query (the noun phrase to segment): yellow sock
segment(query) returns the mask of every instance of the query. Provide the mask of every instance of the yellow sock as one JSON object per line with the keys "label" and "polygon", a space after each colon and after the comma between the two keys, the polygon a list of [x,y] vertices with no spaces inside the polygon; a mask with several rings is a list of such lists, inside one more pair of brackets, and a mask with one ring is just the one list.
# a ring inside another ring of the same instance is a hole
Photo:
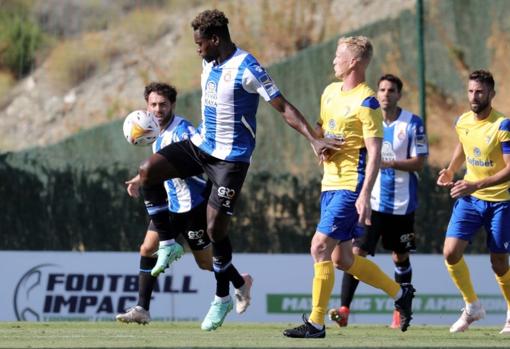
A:
{"label": "yellow sock", "polygon": [[347,272],[361,281],[374,287],[382,290],[394,299],[395,299],[400,289],[400,285],[384,273],[376,264],[364,257],[356,255],[354,255],[354,262]]}
{"label": "yellow sock", "polygon": [[324,325],[324,320],[328,307],[329,301],[334,285],[334,267],[332,261],[325,261],[314,264],[314,274],[312,294],[312,311],[308,320],[317,324]]}
{"label": "yellow sock", "polygon": [[453,281],[461,293],[466,303],[472,303],[477,302],[478,298],[474,290],[472,282],[470,278],[469,270],[465,261],[463,257],[462,257],[459,262],[453,265],[448,264],[445,259],[445,264],[450,275]]}
{"label": "yellow sock", "polygon": [[500,287],[502,293],[507,303],[507,308],[510,309],[510,269],[502,276],[495,275],[497,281]]}

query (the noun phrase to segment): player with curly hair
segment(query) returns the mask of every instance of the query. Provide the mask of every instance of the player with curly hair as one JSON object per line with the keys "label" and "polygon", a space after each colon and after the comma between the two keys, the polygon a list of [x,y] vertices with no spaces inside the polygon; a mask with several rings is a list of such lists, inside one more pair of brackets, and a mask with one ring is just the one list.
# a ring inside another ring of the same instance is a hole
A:
{"label": "player with curly hair", "polygon": [[[195,135],[189,140],[171,144],[154,154],[142,164],[139,171],[142,191],[150,217],[159,231],[169,232],[163,184],[165,180],[178,177],[183,178],[205,173],[212,184],[207,210],[207,231],[213,244],[213,270],[217,282],[215,297],[201,325],[202,330],[212,331],[221,326],[226,316],[233,308],[233,301],[230,295],[230,282],[235,287],[236,312],[244,313],[251,302],[250,291],[253,279],[249,274],[241,275],[233,264],[232,247],[228,234],[228,226],[244,182],[255,146],[256,130],[256,114],[260,96],[282,115],[285,121],[309,140],[316,154],[327,159],[327,149],[340,149],[341,141],[319,137],[300,112],[286,100],[267,72],[251,54],[239,48],[232,42],[228,27],[228,19],[223,12],[216,10],[207,10],[200,13],[191,23],[198,54],[203,58],[203,69],[201,77],[202,96],[201,103],[202,120]],[[175,243],[158,249],[158,263],[165,266],[174,261],[178,255],[179,248]]]}

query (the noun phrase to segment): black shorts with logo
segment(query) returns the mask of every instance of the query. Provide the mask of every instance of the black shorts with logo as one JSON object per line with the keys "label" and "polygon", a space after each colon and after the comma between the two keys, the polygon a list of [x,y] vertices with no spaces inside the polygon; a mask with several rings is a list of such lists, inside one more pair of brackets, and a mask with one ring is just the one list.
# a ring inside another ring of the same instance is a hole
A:
{"label": "black shorts with logo", "polygon": [[233,214],[235,203],[239,196],[249,167],[249,163],[227,161],[218,159],[204,152],[197,147],[189,140],[172,143],[157,152],[165,157],[177,172],[179,178],[185,178],[205,173],[212,184],[212,188],[208,200],[208,204],[217,209],[229,215]]}
{"label": "black shorts with logo", "polygon": [[[190,211],[182,213],[178,213],[170,212],[170,224],[173,230],[178,234],[182,235],[187,242],[191,250],[197,251],[207,248],[211,242],[207,234],[207,225],[206,212],[207,202],[205,199],[201,204],[195,207]],[[151,220],[148,229],[156,232],[156,228]]]}
{"label": "black shorts with logo", "polygon": [[397,253],[414,252],[416,249],[414,227],[414,212],[406,215],[395,215],[372,211],[371,220],[372,225],[367,227],[363,236],[354,241],[354,245],[374,256],[379,239],[381,238],[383,249],[393,251]]}

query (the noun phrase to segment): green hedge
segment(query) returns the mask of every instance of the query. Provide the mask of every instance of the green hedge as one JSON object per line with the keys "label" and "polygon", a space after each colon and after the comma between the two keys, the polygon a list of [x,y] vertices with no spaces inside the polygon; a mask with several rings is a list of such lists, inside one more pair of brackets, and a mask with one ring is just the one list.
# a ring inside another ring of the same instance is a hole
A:
{"label": "green hedge", "polygon": [[[124,181],[136,173],[137,164],[149,153],[148,149],[129,146],[122,137],[121,119],[106,125],[82,132],[58,144],[17,153],[0,155],[0,224],[2,231],[1,249],[38,249],[135,250],[142,238],[146,223],[146,217],[141,200],[132,200],[125,194]],[[281,116],[262,101],[258,113],[257,149],[231,228],[231,234],[236,251],[255,252],[307,252],[310,239],[319,217],[320,173],[309,144],[281,120]],[[483,67],[493,69],[496,40],[504,40],[510,31],[508,24],[510,8],[506,0],[426,1],[426,14],[427,84],[437,92],[465,102],[465,70]],[[286,97],[302,111],[312,124],[319,114],[319,98],[324,87],[333,80],[331,63],[335,52],[336,38],[323,44],[312,47],[268,69]],[[406,91],[412,91],[416,79],[415,16],[413,11],[405,11],[397,17],[376,23],[349,34],[362,34],[371,37],[375,48],[374,59],[368,70],[367,79],[373,86],[381,74],[390,72],[400,75],[406,83]],[[420,193],[421,204],[416,219],[419,252],[440,252],[452,204],[446,191],[435,186],[436,168],[426,168],[422,174]],[[178,111],[196,123],[200,114],[200,90],[178,97]],[[471,251],[484,252],[484,234],[479,234]],[[404,95],[403,105],[410,104],[410,95]]]}
{"label": "green hedge", "polygon": [[[0,225],[2,229],[1,250],[103,250],[126,251],[137,250],[146,229],[147,219],[142,200],[130,198],[125,191],[124,181],[132,175],[131,170],[119,165],[98,168],[87,171],[76,171],[70,167],[51,169],[40,163],[21,170],[8,161],[9,153],[0,156],[0,177],[2,181],[0,188]],[[320,176],[306,179],[288,174],[276,174],[263,171],[250,173],[237,206],[230,230],[235,250],[241,252],[308,253],[310,240],[319,218]],[[420,190],[421,204],[416,217],[416,230],[418,238],[418,252],[425,253],[440,252],[452,204],[447,192],[435,185],[435,175],[438,169],[426,168],[422,173]],[[484,239],[481,235],[475,242],[473,251],[484,252]]]}

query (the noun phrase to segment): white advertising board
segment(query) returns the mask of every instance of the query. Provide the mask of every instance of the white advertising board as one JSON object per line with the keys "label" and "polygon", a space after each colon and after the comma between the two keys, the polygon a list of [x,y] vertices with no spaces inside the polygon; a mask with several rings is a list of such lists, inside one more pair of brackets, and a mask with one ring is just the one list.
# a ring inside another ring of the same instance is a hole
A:
{"label": "white advertising board", "polygon": [[[117,313],[137,303],[138,253],[102,252],[46,252],[0,251],[0,263],[2,270],[2,283],[0,287],[0,321],[43,321],[76,320],[111,321]],[[267,322],[300,322],[300,313],[309,313],[311,306],[311,289],[313,273],[312,257],[304,254],[234,254],[234,261],[240,272],[250,272],[254,278],[251,306],[245,314],[239,315],[232,312],[226,321]],[[187,254],[159,277],[150,308],[153,320],[182,320],[199,321],[205,315],[213,298],[216,283],[212,273],[198,269],[191,254]],[[414,324],[451,324],[459,315],[464,302],[447,274],[441,255],[413,255],[413,283],[417,291],[414,306]],[[501,295],[490,267],[489,255],[467,255],[466,260],[470,268],[475,289],[487,311],[487,318],[481,321],[479,325],[500,325],[504,323],[506,312],[506,303]],[[361,283],[358,289],[351,308],[350,323],[389,323],[394,303],[383,292]],[[393,278],[393,266],[389,255],[380,255],[373,259],[389,275]],[[339,294],[342,272],[338,271],[330,306],[339,306]]]}

